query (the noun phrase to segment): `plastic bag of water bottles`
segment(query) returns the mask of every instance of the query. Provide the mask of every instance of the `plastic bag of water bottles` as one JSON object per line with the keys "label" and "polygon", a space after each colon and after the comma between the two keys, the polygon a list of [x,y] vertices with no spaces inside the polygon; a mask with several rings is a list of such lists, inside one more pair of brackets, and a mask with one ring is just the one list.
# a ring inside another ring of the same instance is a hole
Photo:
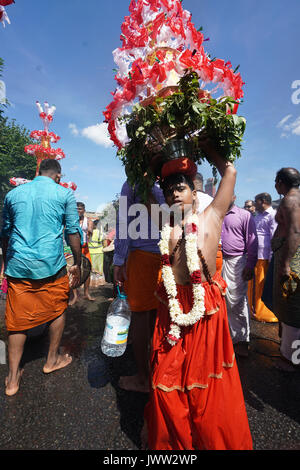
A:
{"label": "plastic bag of water bottles", "polygon": [[118,296],[111,304],[107,313],[106,323],[101,345],[102,352],[106,355],[112,357],[122,356],[126,349],[129,329],[131,318],[131,311],[125,293],[121,293],[119,287],[117,287],[118,291]]}

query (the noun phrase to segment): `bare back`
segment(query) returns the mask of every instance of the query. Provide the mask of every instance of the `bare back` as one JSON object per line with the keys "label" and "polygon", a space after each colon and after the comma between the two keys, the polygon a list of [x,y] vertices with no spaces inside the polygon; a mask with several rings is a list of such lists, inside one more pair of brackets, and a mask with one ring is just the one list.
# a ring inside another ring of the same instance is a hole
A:
{"label": "bare back", "polygon": [[298,226],[300,225],[300,189],[293,188],[287,193],[281,202],[278,209],[276,214],[275,219],[278,224],[278,226],[274,236],[283,237],[287,237],[292,224],[293,225]]}

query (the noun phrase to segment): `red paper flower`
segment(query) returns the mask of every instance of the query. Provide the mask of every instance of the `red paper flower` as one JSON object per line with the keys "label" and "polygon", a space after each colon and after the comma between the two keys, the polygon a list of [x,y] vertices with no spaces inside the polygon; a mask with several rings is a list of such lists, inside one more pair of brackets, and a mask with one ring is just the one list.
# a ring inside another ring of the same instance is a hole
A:
{"label": "red paper flower", "polygon": [[197,270],[193,272],[190,277],[192,285],[193,284],[200,284],[202,282],[201,277],[201,271],[199,270]]}
{"label": "red paper flower", "polygon": [[15,0],[0,0],[0,5],[3,6],[7,6],[15,2],[13,1]]}
{"label": "red paper flower", "polygon": [[169,255],[165,255],[167,254],[161,256],[162,264],[165,265],[170,266],[171,264],[170,265],[170,260]]}
{"label": "red paper flower", "polygon": [[186,234],[195,233],[197,233],[197,225],[194,223],[189,223],[191,224],[186,224],[185,226],[185,230]]}

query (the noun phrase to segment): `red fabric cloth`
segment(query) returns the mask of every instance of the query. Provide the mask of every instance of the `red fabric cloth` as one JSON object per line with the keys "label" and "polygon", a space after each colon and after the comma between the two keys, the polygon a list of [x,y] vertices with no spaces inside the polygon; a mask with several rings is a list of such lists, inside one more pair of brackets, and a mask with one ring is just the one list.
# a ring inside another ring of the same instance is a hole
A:
{"label": "red fabric cloth", "polygon": [[[213,278],[214,284],[202,283],[206,293],[205,303],[207,314],[193,326],[182,328],[181,338],[175,346],[169,345],[165,338],[169,330],[170,320],[167,304],[167,295],[161,283],[157,293],[160,299],[151,355],[151,391],[149,401],[144,410],[148,428],[148,442],[150,450],[252,450],[252,440],[249,428],[242,389],[229,330],[224,296],[226,283],[217,272]],[[178,297],[186,314],[191,309],[193,302],[192,285],[177,286]]]}
{"label": "red fabric cloth", "polygon": [[178,159],[171,160],[164,164],[161,171],[161,178],[164,179],[170,175],[172,174],[179,173],[183,173],[193,178],[196,175],[197,171],[197,167],[195,163],[195,162],[188,158],[176,158]]}

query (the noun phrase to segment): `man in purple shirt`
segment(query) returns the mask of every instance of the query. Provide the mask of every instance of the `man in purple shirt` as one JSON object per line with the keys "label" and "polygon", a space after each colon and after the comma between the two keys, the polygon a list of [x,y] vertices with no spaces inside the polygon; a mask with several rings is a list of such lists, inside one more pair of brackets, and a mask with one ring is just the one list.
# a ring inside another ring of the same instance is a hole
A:
{"label": "man in purple shirt", "polygon": [[266,193],[261,193],[255,196],[255,203],[256,213],[255,222],[258,238],[258,260],[254,272],[254,278],[249,284],[249,301],[252,312],[256,320],[267,322],[277,322],[278,320],[271,310],[269,310],[261,300],[266,276],[269,264],[272,254],[271,241],[277,226],[275,219],[276,211],[271,207],[272,200],[270,194]]}
{"label": "man in purple shirt", "polygon": [[[137,189],[133,189],[126,180],[122,188],[119,203],[119,211],[117,219],[114,258],[114,282],[118,285],[124,287],[132,313],[131,328],[133,349],[137,367],[137,374],[133,376],[125,376],[120,378],[119,385],[123,389],[142,392],[149,392],[148,380],[149,374],[148,365],[149,361],[148,352],[154,326],[155,316],[158,301],[154,294],[158,281],[161,263],[161,258],[158,245],[159,239],[159,224],[154,223],[155,217],[150,216],[148,209],[145,205],[141,204]],[[154,184],[151,197],[160,205],[165,203],[162,191],[158,184]]]}
{"label": "man in purple shirt", "polygon": [[250,315],[247,294],[248,282],[253,276],[257,258],[258,242],[255,224],[253,216],[247,211],[238,207],[234,204],[236,197],[234,196],[230,207],[224,219],[221,238],[222,242],[223,262],[223,266],[222,275],[228,286],[226,296],[227,310],[230,330],[236,353],[242,356],[247,356],[249,347],[250,335]]}

